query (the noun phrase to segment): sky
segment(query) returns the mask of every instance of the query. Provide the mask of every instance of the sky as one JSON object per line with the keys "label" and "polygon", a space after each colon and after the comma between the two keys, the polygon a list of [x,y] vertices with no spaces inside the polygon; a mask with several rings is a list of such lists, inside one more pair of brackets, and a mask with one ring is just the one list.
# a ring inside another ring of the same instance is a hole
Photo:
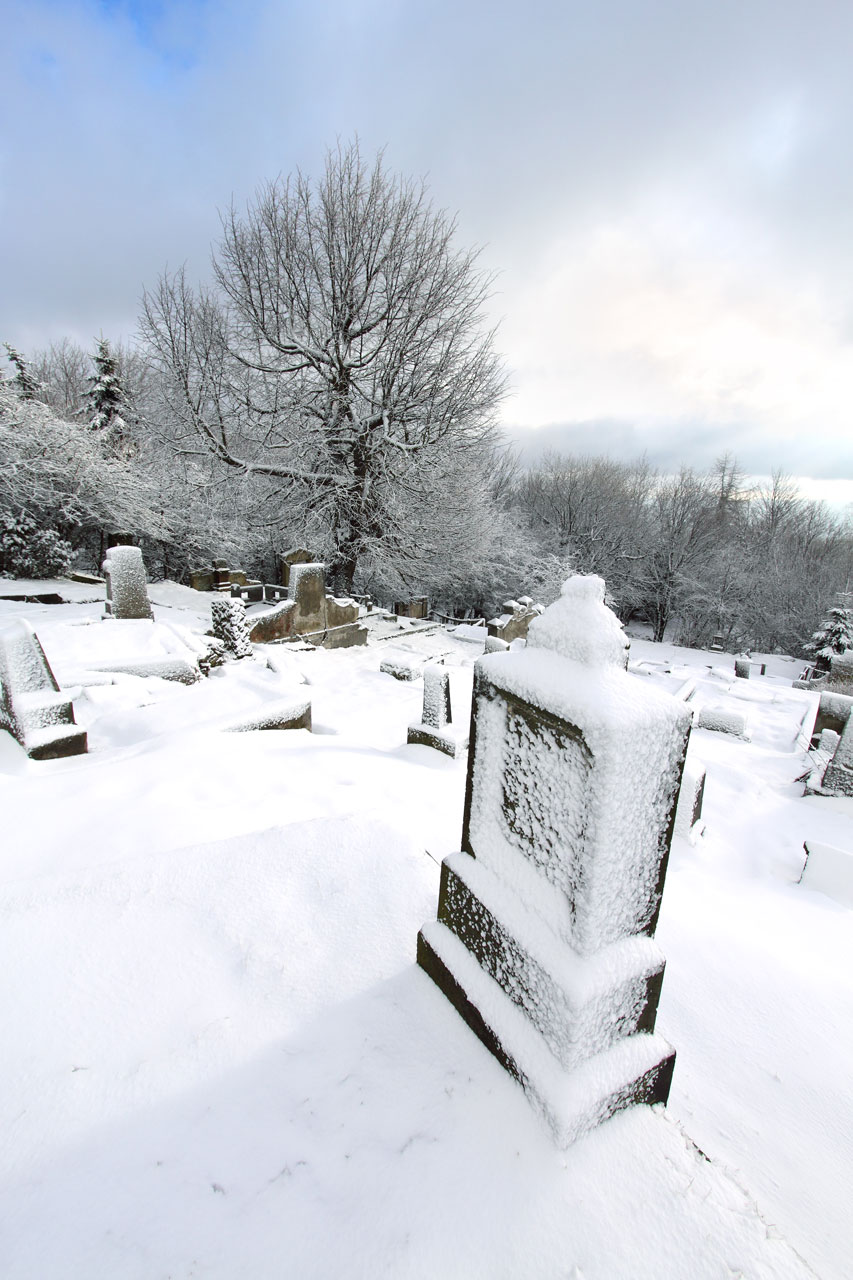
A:
{"label": "sky", "polygon": [[341,0],[232,2],[228,0],[0,0],[0,338],[29,353],[65,336],[92,347],[94,337],[133,338],[143,289],[183,262],[193,279],[205,279],[222,208],[246,205],[262,182],[295,170],[319,174],[327,148],[356,136],[368,156],[384,146],[388,169],[426,179],[435,205],[458,214],[458,246],[482,245],[481,264],[497,276],[490,307],[511,379],[502,422],[531,458],[548,447],[703,468],[729,450],[749,475],[781,470],[805,479],[817,496],[853,495],[853,240],[850,233],[853,204],[853,6],[846,0],[595,0],[491,0]]}

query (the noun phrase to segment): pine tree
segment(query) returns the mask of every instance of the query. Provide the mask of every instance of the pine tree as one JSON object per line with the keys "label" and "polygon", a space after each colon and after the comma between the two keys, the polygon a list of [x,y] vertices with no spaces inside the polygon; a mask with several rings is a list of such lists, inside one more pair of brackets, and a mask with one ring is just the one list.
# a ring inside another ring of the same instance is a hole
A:
{"label": "pine tree", "polygon": [[12,382],[22,400],[34,400],[38,398],[41,390],[40,384],[32,372],[29,364],[20,353],[7,342],[4,342],[8,360],[15,366],[16,374]]}
{"label": "pine tree", "polygon": [[126,405],[126,394],[118,373],[117,360],[110,350],[108,340],[102,337],[98,340],[96,353],[92,356],[95,372],[89,379],[88,406],[91,414],[90,425],[91,429],[102,432],[116,453],[122,452],[127,438]]}
{"label": "pine tree", "polygon": [[812,636],[811,640],[804,646],[807,652],[816,656],[818,668],[828,670],[833,658],[853,648],[853,614],[851,593],[838,593],[835,604],[831,607],[823,624]]}

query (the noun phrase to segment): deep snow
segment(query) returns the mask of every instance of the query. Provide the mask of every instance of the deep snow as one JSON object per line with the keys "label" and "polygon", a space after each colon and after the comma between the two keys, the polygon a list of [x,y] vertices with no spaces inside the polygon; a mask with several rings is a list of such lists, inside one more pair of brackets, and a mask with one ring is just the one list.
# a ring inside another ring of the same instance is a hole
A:
{"label": "deep snow", "polygon": [[[89,733],[89,755],[37,764],[0,733],[2,1044],[0,1051],[0,1273],[11,1280],[90,1277],[504,1277],[508,1280],[681,1280],[704,1277],[845,1277],[853,1247],[849,1202],[853,1149],[849,1078],[853,1031],[853,941],[850,909],[800,884],[804,838],[851,849],[853,801],[802,797],[800,728],[815,696],[790,688],[798,664],[771,658],[767,677],[735,682],[732,657],[632,641],[631,672],[669,692],[695,678],[694,702],[749,712],[751,742],[694,728],[687,761],[708,767],[702,840],[675,839],[657,940],[668,960],[657,1028],[678,1050],[669,1108],[626,1112],[562,1153],[524,1098],[414,962],[417,927],[435,917],[439,860],[458,848],[466,762],[406,742],[406,725],[421,718],[422,681],[400,682],[378,670],[388,654],[448,658],[455,726],[467,722],[473,664],[483,642],[405,626],[363,649],[309,652],[269,646],[191,686],[121,674],[79,687],[74,713]],[[102,590],[78,587],[61,607],[0,600],[0,619],[24,615],[34,624],[61,685],[80,680],[115,647],[126,657],[191,654],[209,623],[209,598],[171,584],[153,585],[155,624],[102,621]],[[288,695],[312,698],[314,731],[220,733],[230,721]]]}

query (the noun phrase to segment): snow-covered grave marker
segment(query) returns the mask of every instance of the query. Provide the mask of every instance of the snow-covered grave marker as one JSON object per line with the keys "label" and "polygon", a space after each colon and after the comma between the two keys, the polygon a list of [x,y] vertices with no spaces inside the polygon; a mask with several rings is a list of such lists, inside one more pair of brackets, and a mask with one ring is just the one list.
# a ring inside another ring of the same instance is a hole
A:
{"label": "snow-covered grave marker", "polygon": [[253,656],[253,646],[250,638],[245,606],[241,598],[221,598],[211,601],[211,611],[212,631],[215,638],[222,641],[228,653],[239,659]]}
{"label": "snow-covered grave marker", "polygon": [[71,699],[61,692],[36,634],[30,624],[24,619],[18,619],[0,635],[0,726],[11,733],[31,758],[44,760],[80,754],[87,752],[87,733],[75,724]]}
{"label": "snow-covered grave marker", "polygon": [[468,736],[460,737],[449,727],[452,722],[449,672],[436,663],[428,663],[423,670],[424,690],[421,722],[409,725],[406,743],[432,747],[454,758],[468,747]]}
{"label": "snow-covered grave marker", "polygon": [[116,546],[108,549],[103,565],[106,587],[105,615],[117,619],[154,619],[147,591],[145,568],[141,550],[132,546]]}
{"label": "snow-covered grave marker", "polygon": [[818,891],[833,899],[842,905],[853,908],[853,856],[850,852],[809,839],[804,842],[806,861],[799,882],[806,887]]}
{"label": "snow-covered grave marker", "polygon": [[674,1050],[653,1030],[665,961],[654,940],[691,715],[684,703],[626,673],[627,644],[619,621],[604,604],[604,582],[598,577],[574,577],[565,582],[560,599],[531,624],[525,650],[482,657],[476,666],[462,851],[443,862],[437,920],[420,930],[417,959],[489,1050],[518,1079],[564,1146],[624,1106],[667,1099],[674,1061]]}

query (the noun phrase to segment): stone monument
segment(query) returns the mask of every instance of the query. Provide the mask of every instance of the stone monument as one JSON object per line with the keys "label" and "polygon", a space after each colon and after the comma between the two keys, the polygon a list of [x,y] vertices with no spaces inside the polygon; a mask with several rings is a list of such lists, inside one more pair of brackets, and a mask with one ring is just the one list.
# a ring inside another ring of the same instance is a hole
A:
{"label": "stone monument", "polygon": [[106,583],[105,615],[117,619],[154,619],[147,591],[145,568],[140,548],[122,545],[109,548],[103,566]]}
{"label": "stone monument", "polygon": [[622,1107],[667,1099],[675,1052],[653,1029],[665,961],[654,940],[692,711],[684,703],[626,673],[627,644],[619,621],[604,604],[604,582],[598,577],[572,577],[565,583],[560,599],[531,623],[525,650],[483,656],[476,665],[462,850],[443,862],[437,920],[420,930],[417,959],[480,1039],[522,1085],[564,1146]]}
{"label": "stone monument", "polygon": [[452,719],[449,672],[436,663],[428,663],[423,670],[424,686],[422,716],[421,721],[410,725],[407,734],[407,744],[429,746],[455,758],[468,747],[468,738],[457,736],[450,727]]}
{"label": "stone monument", "polygon": [[253,648],[250,638],[245,606],[241,598],[222,598],[211,601],[212,636],[222,641],[227,652],[239,659],[253,656]]}
{"label": "stone monument", "polygon": [[0,726],[11,733],[32,759],[44,760],[80,754],[87,752],[87,732],[75,724],[71,699],[60,690],[35,631],[25,619],[18,619],[0,632]]}

